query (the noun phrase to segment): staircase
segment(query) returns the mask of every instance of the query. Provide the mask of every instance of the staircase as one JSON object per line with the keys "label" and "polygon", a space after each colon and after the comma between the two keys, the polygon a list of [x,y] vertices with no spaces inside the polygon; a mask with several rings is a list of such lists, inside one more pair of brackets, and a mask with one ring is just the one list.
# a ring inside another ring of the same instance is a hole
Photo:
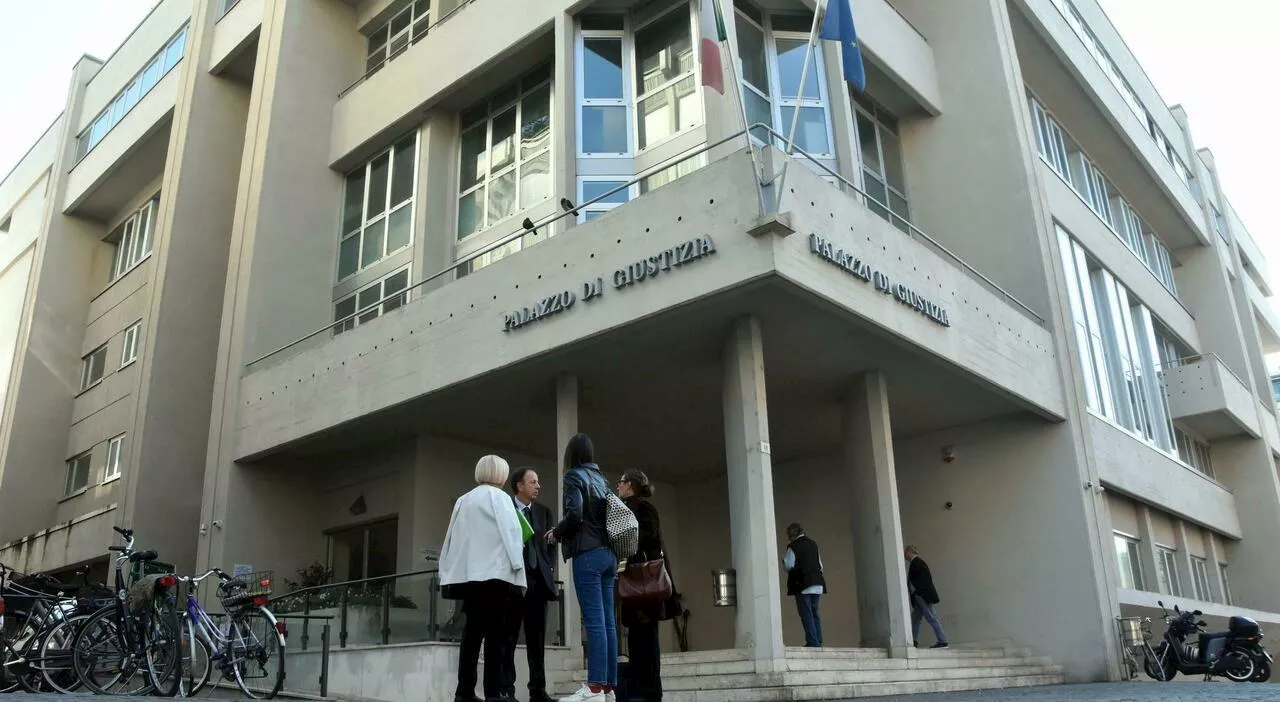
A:
{"label": "staircase", "polygon": [[[918,650],[915,658],[890,658],[883,649],[826,648],[821,649],[787,648],[783,672],[757,673],[743,651],[729,650],[668,654],[663,656],[664,701],[669,702],[763,702],[842,699],[865,697],[1021,687],[1063,683],[1062,667],[1025,649],[1004,643],[942,650]],[[581,659],[566,662],[566,676],[548,676],[560,681],[555,690],[566,695],[582,684],[586,675]]]}

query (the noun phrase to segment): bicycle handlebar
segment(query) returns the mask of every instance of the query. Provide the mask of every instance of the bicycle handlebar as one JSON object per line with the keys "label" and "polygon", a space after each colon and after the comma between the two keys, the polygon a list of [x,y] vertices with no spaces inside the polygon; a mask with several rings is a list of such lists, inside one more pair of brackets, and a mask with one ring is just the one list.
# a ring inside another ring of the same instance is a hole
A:
{"label": "bicycle handlebar", "polygon": [[177,579],[182,582],[193,583],[198,584],[213,575],[217,575],[221,579],[226,579],[227,577],[219,568],[214,568],[207,571],[203,574],[199,576],[189,576],[185,577],[179,576]]}

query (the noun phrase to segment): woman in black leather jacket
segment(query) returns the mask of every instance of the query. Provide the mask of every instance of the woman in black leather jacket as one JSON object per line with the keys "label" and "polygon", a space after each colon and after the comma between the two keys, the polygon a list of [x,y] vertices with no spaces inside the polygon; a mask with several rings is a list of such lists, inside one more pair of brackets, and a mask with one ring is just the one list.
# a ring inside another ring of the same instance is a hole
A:
{"label": "woman in black leather jacket", "polygon": [[608,484],[594,460],[593,444],[587,435],[579,434],[571,438],[566,447],[564,457],[565,476],[562,488],[564,517],[561,522],[545,536],[549,543],[560,543],[565,561],[571,561],[574,585],[587,638],[588,675],[586,685],[562,702],[611,702],[617,681],[617,643],[614,600],[617,560],[611,548],[606,527]]}
{"label": "woman in black leather jacket", "polygon": [[[627,632],[629,671],[627,692],[632,699],[639,697],[648,702],[660,702],[663,697],[660,668],[659,624],[668,608],[679,604],[667,601],[645,606],[622,604],[619,617]],[[665,558],[659,514],[649,500],[653,495],[652,483],[644,472],[634,469],[626,471],[617,486],[617,494],[635,515],[639,525],[638,551],[628,562],[635,563]],[[673,586],[672,598],[676,594]]]}

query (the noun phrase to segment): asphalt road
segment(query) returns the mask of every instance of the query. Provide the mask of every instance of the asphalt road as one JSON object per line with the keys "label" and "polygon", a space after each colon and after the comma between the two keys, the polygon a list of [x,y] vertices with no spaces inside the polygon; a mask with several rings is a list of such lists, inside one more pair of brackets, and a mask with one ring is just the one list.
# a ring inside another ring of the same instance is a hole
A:
{"label": "asphalt road", "polygon": [[1093,701],[1128,702],[1280,702],[1280,683],[1256,684],[1233,683],[1224,680],[1210,683],[1176,682],[1163,684],[1150,682],[1110,683],[1037,687],[875,698],[863,698],[860,702],[966,702],[1089,702]]}

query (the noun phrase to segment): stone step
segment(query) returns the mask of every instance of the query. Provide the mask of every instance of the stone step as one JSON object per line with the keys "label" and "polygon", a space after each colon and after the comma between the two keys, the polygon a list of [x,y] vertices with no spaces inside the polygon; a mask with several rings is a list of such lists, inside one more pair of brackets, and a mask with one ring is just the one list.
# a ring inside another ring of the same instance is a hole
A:
{"label": "stone step", "polygon": [[[1044,665],[1012,665],[996,667],[966,667],[854,670],[815,670],[762,674],[722,672],[695,676],[673,676],[663,671],[664,691],[749,689],[754,688],[820,686],[970,679],[974,678],[1031,676],[1061,674],[1062,666]],[[575,676],[575,682],[567,687],[575,688],[585,681],[585,673]]]}
{"label": "stone step", "polygon": [[787,659],[787,668],[792,671],[837,670],[920,669],[967,668],[1007,667],[1018,666],[1043,666],[1052,664],[1051,658],[1046,656],[1030,657],[982,658],[943,658],[842,660],[835,659],[819,660],[807,660]]}
{"label": "stone step", "polygon": [[[748,660],[748,652],[743,650],[729,649],[727,650],[697,651],[686,652],[664,653],[662,657],[662,665],[690,665],[738,662]],[[585,663],[580,655],[566,657],[564,661],[564,670],[577,671],[585,669]]]}
{"label": "stone step", "polygon": [[664,692],[664,702],[804,702],[820,700],[846,699],[900,695],[939,693],[1038,686],[1062,684],[1065,678],[1060,674],[975,678],[952,680],[849,684],[784,688],[775,687],[722,690],[695,690]]}

